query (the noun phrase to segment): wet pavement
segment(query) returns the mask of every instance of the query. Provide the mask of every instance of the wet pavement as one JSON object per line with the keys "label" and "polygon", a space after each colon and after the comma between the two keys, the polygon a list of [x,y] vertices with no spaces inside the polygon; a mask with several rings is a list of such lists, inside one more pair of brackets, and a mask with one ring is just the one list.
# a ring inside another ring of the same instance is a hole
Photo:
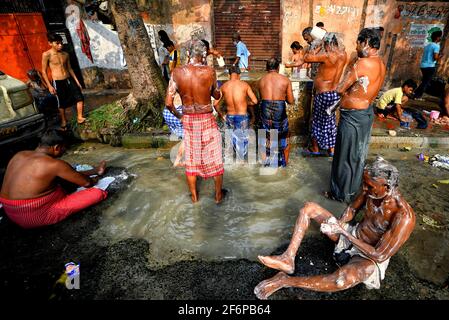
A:
{"label": "wet pavement", "polygon": [[[182,169],[172,169],[168,149],[127,150],[94,143],[85,143],[71,148],[64,159],[72,163],[95,163],[105,158],[112,168],[107,174],[123,178],[111,186],[108,199],[96,206],[74,215],[54,226],[33,230],[22,230],[14,225],[3,214],[0,224],[0,292],[9,299],[22,298],[66,300],[103,299],[256,299],[252,291],[258,282],[274,275],[276,271],[268,269],[255,260],[255,254],[280,254],[288,244],[298,210],[306,200],[314,200],[339,215],[345,207],[322,198],[319,193],[327,186],[331,163],[329,158],[303,158],[296,149],[291,156],[291,167],[270,177],[252,177],[258,168],[226,170],[224,184],[234,190],[233,197],[227,198],[221,207],[210,204],[212,182],[207,181],[201,184],[199,205],[190,205]],[[449,172],[416,160],[416,154],[425,150],[413,149],[407,153],[394,150],[371,150],[370,159],[380,152],[401,171],[400,189],[417,214],[417,224],[411,238],[392,259],[381,288],[377,290],[368,290],[362,285],[337,293],[319,293],[298,289],[283,289],[274,294],[271,299],[449,299],[447,284],[449,273],[449,185],[438,183],[438,180],[449,179]],[[317,226],[313,225],[297,254],[295,276],[330,273],[337,268],[332,259],[333,244],[318,232]],[[81,277],[80,290],[68,290],[61,284],[55,284],[64,271],[64,264],[71,261],[80,263]],[[265,196],[259,183],[280,191]],[[245,196],[255,196],[253,192],[263,193],[254,204]],[[243,210],[234,210],[220,217],[239,203]],[[173,219],[169,221],[160,221],[165,214]],[[435,153],[448,153],[448,150],[430,150]],[[285,181],[286,185],[283,189],[277,184]],[[222,251],[227,247],[233,248],[229,253]],[[203,241],[208,246],[199,246]],[[146,201],[150,207],[142,206]],[[192,232],[186,233],[190,225]],[[235,257],[228,257],[233,251]]]}

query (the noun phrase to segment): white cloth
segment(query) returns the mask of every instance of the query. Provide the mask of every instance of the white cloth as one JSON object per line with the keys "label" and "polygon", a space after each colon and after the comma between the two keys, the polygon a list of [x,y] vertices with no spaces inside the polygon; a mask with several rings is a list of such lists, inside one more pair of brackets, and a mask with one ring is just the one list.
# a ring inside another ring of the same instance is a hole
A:
{"label": "white cloth", "polygon": [[[105,191],[112,182],[116,180],[115,179],[114,177],[106,177],[99,180],[96,185],[92,186],[95,188],[101,189],[101,190]],[[87,189],[84,187],[79,187],[76,192],[81,191]]]}
{"label": "white cloth", "polygon": [[[339,240],[334,250],[335,254],[344,251],[352,256],[357,255],[369,260],[373,262],[376,266],[372,274],[363,282],[368,289],[379,289],[381,282],[385,277],[385,273],[389,263],[390,258],[381,263],[377,263],[368,257],[364,254],[344,236],[340,234]],[[356,238],[356,230],[358,224],[354,226],[347,224],[343,224],[342,227],[349,233]],[[351,246],[352,244],[352,249],[348,250]]]}

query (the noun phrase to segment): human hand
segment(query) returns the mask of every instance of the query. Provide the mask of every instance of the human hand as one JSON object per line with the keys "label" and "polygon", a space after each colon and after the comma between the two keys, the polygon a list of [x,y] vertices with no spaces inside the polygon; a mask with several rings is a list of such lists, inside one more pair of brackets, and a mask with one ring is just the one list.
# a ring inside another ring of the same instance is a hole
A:
{"label": "human hand", "polygon": [[56,95],[56,91],[54,87],[50,85],[49,88],[48,87],[50,93],[54,95]]}
{"label": "human hand", "polygon": [[338,234],[342,233],[343,229],[338,223],[338,222],[335,217],[332,217],[330,218],[321,224],[320,229],[321,232],[327,235],[331,235]]}

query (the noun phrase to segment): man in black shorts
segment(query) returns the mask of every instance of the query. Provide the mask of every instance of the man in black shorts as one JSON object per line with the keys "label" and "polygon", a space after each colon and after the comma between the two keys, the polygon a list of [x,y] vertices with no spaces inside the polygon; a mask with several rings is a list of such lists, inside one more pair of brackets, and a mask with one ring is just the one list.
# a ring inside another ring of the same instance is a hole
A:
{"label": "man in black shorts", "polygon": [[[65,113],[65,109],[69,108],[72,104],[76,103],[77,107],[77,120],[78,124],[84,123],[86,119],[83,116],[84,98],[81,90],[81,86],[70,64],[69,54],[63,51],[62,50],[62,37],[57,34],[49,34],[48,39],[52,48],[42,54],[42,74],[45,81],[51,94],[56,94],[58,99],[58,106],[61,117],[61,129],[65,131],[67,124]],[[50,68],[53,80],[51,84],[46,73],[48,67]]]}

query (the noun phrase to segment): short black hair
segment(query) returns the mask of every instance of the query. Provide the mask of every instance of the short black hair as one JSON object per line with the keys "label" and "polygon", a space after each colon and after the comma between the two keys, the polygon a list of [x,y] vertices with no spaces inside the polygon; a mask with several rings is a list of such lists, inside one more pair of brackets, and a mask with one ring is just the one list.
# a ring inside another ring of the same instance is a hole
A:
{"label": "short black hair", "polygon": [[315,26],[322,28],[324,27],[324,23],[323,22],[319,22],[315,24],[317,25]]}
{"label": "short black hair", "polygon": [[437,38],[442,37],[442,31],[440,30],[436,31],[434,31],[431,35],[431,39],[434,43],[437,39]]}
{"label": "short black hair", "polygon": [[370,47],[372,48],[379,49],[380,47],[380,36],[379,32],[371,28],[363,28],[358,35],[357,40],[357,41],[362,42],[367,42]]}
{"label": "short black hair", "polygon": [[209,51],[210,47],[210,45],[208,41],[203,39],[200,41],[205,45],[207,50]]}
{"label": "short black hair", "polygon": [[296,49],[298,50],[303,49],[303,48],[298,41],[294,41],[291,45],[290,48],[292,49]]}
{"label": "short black hair", "polygon": [[406,86],[413,88],[414,91],[417,87],[417,83],[413,80],[411,79],[407,79],[409,80],[404,81],[402,85],[402,88]]}
{"label": "short black hair", "polygon": [[40,145],[43,146],[51,147],[52,146],[61,145],[65,144],[65,139],[62,133],[59,131],[55,129],[47,129],[41,137],[40,140]]}
{"label": "short black hair", "polygon": [[239,74],[241,73],[241,71],[239,67],[237,66],[233,66],[233,65],[229,67],[228,70],[230,76],[232,73]]}
{"label": "short black hair", "polygon": [[305,28],[302,32],[302,36],[304,37],[306,35],[310,35],[312,30],[312,27],[309,27]]}
{"label": "short black hair", "polygon": [[276,58],[274,57],[267,60],[266,66],[266,70],[268,71],[277,70],[279,67],[279,60]]}
{"label": "short black hair", "polygon": [[49,33],[47,36],[49,43],[58,41],[59,42],[63,42],[63,40],[61,36],[62,35],[60,35],[56,33]]}

